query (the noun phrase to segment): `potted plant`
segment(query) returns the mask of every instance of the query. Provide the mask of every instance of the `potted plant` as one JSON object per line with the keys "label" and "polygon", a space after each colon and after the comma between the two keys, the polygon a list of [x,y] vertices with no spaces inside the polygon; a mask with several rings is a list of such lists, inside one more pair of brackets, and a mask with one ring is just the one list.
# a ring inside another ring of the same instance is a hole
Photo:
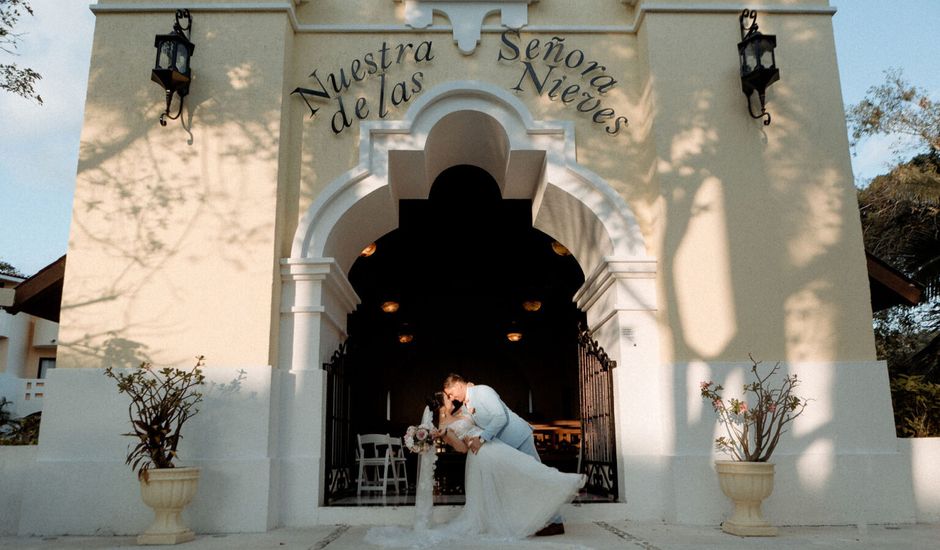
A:
{"label": "potted plant", "polygon": [[137,473],[144,502],[154,510],[155,518],[153,523],[137,540],[138,544],[175,544],[192,540],[196,535],[181,522],[181,512],[194,497],[199,477],[199,468],[179,468],[173,463],[178,457],[177,450],[183,425],[199,411],[196,405],[202,401],[202,393],[198,391],[205,379],[202,371],[204,356],[198,356],[194,367],[190,371],[169,367],[157,370],[147,361],[128,373],[116,372],[109,366],[105,371],[105,375],[117,381],[118,392],[129,394],[131,401],[128,411],[133,431],[124,435],[136,438],[137,444],[129,447],[126,461]]}
{"label": "potted plant", "polygon": [[710,381],[701,382],[701,396],[710,402],[727,434],[715,440],[716,449],[730,455],[733,460],[719,460],[715,462],[722,490],[735,504],[733,515],[721,524],[723,531],[740,536],[776,536],[776,529],[762,517],[761,502],[771,494],[773,487],[774,464],[769,461],[787,425],[803,413],[808,401],[794,394],[794,390],[800,383],[796,374],[782,377],[778,385],[774,385],[772,380],[779,370],[779,362],[763,376],[758,370],[759,362],[749,355],[754,381],[743,386],[743,399],[733,398],[724,400],[720,392],[725,388]]}

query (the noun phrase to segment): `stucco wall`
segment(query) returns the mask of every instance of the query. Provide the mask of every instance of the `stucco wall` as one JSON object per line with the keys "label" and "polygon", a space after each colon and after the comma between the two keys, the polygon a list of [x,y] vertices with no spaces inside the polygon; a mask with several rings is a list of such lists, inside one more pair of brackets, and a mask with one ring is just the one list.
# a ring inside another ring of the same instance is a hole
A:
{"label": "stucco wall", "polygon": [[29,350],[30,318],[27,314],[10,315],[4,311],[0,311],[0,319],[2,334],[0,349],[0,371],[10,376],[22,378],[26,376],[27,364],[27,357]]}
{"label": "stucco wall", "polygon": [[[749,117],[737,74],[736,43],[739,39],[737,13],[681,13],[650,11],[639,20],[626,8],[611,12],[611,3],[599,2],[572,8],[536,4],[529,8],[532,24],[565,25],[637,24],[634,32],[524,32],[509,39],[522,49],[534,39],[543,46],[555,35],[604,65],[617,82],[601,100],[630,119],[630,128],[614,138],[570,106],[537,93],[529,79],[516,94],[537,120],[569,120],[575,123],[579,163],[596,173],[623,196],[639,220],[651,256],[659,260],[660,318],[664,362],[741,360],[750,352],[763,359],[799,361],[850,361],[874,359],[868,293],[829,14],[822,12],[761,14],[761,29],[778,35],[778,63],[784,76],[768,93],[774,123],[766,128]],[[387,45],[394,56],[397,44],[431,41],[434,61],[415,63],[408,58],[388,69],[388,87],[420,70],[424,91],[453,79],[480,79],[510,90],[519,83],[523,65],[497,58],[514,54],[495,30],[484,33],[473,55],[461,55],[448,33],[298,34],[293,79],[297,86],[317,87],[309,75],[315,70],[328,88],[328,74],[350,73],[350,63]],[[313,102],[319,113],[304,120],[299,209],[302,213],[327,185],[357,163],[359,136],[352,106],[357,98],[365,98],[370,120],[376,120],[381,88],[373,76],[342,93],[353,126],[337,135],[329,128],[338,101]],[[331,12],[324,22],[337,25],[360,21],[361,11]],[[387,119],[399,118],[410,104],[389,107]],[[300,9],[300,20],[319,25],[322,19]],[[561,69],[554,73],[577,83],[577,71]],[[311,113],[295,96],[291,108]],[[826,2],[805,2],[807,6],[824,7]],[[370,22],[389,22],[377,14]]]}
{"label": "stucco wall", "polygon": [[130,366],[145,358],[168,363],[186,362],[192,355],[205,354],[211,361],[232,365],[271,364],[273,352],[270,345],[277,257],[276,242],[284,62],[287,21],[285,13],[195,13],[193,25],[194,81],[183,117],[186,129],[174,120],[164,129],[156,122],[163,107],[163,92],[145,77],[153,63],[153,34],[169,32],[173,13],[98,13],[81,145],[62,308],[59,367]]}
{"label": "stucco wall", "polygon": [[[748,117],[733,56],[736,21],[726,15],[649,14],[640,35],[648,42],[651,87],[651,130],[656,149],[656,165],[653,178],[659,182],[661,207],[654,254],[661,262],[665,351],[677,360],[739,358],[750,352],[761,358],[801,361],[864,360],[874,358],[869,300],[860,233],[829,16],[760,14],[761,31],[777,34],[777,60],[782,79],[767,91],[773,123],[766,127]],[[668,42],[668,36],[687,36],[692,47],[685,47],[686,41]]]}
{"label": "stucco wall", "polygon": [[[658,2],[639,2],[639,8],[598,0],[577,6],[540,2],[529,6],[530,24],[546,29],[509,37],[522,54],[532,39],[540,42],[539,57],[553,37],[563,38],[566,53],[579,49],[587,61],[574,70],[559,63],[545,87],[557,76],[595,93],[604,106],[629,119],[629,127],[614,137],[571,104],[538,93],[519,60],[505,61],[516,53],[501,39],[498,14],[487,18],[478,48],[469,56],[458,51],[446,18],[436,14],[431,32],[391,32],[402,25],[403,3],[381,2],[300,3],[294,31],[284,11],[195,11],[193,29],[195,78],[184,115],[192,135],[175,123],[164,129],[154,123],[161,105],[159,88],[138,75],[152,64],[152,42],[139,38],[169,29],[170,13],[108,13],[105,1],[99,10],[78,176],[64,304],[61,366],[96,366],[105,357],[130,364],[143,357],[175,363],[197,352],[228,364],[273,362],[277,323],[271,312],[279,288],[273,262],[286,255],[299,218],[324,187],[358,162],[359,124],[354,114],[356,101],[363,97],[367,120],[399,119],[415,97],[451,80],[479,79],[516,92],[536,120],[569,120],[575,124],[578,160],[620,193],[638,218],[651,256],[659,260],[660,314],[663,361],[740,360],[749,352],[769,360],[844,361],[873,359],[867,287],[828,12],[762,13],[761,30],[777,34],[781,80],[767,93],[775,123],[766,128],[748,117],[737,74],[738,21],[735,12],[684,13],[658,9]],[[325,85],[342,69],[352,82],[347,90],[315,105],[316,117],[292,89],[316,87],[313,70]],[[352,81],[350,64],[357,59],[364,72],[367,53],[378,61],[384,43],[392,61],[383,84],[378,74]],[[578,72],[596,60],[616,82],[599,95]],[[341,94],[351,125],[337,136],[329,127]],[[390,99],[397,81],[415,89],[414,77],[422,89],[395,107]],[[407,47],[399,64],[397,45],[431,43],[422,62]],[[541,56],[532,64],[540,77],[550,70]],[[825,8],[825,1],[790,3],[794,7]],[[375,25],[370,32],[342,31],[343,26]],[[592,26],[615,30],[583,32]]]}
{"label": "stucco wall", "polygon": [[924,523],[940,523],[940,480],[936,474],[936,468],[940,461],[940,438],[911,438],[899,439],[899,447],[904,456],[909,457],[913,475],[914,492],[917,515],[917,521]]}
{"label": "stucco wall", "polygon": [[37,453],[37,446],[0,446],[0,495],[4,496],[0,500],[0,535],[14,535],[18,533],[18,528],[22,510],[22,505],[24,493],[29,490],[27,482],[30,470],[35,464]]}
{"label": "stucco wall", "polygon": [[[88,534],[139,534],[152,520],[152,512],[142,503],[135,473],[123,462],[132,439],[123,435],[129,430],[128,397],[118,393],[112,380],[105,378],[102,369],[56,369],[51,373],[38,446],[27,458],[15,454],[10,473],[10,512],[0,503],[0,526],[9,525],[21,535]],[[274,438],[270,430],[272,385],[279,380],[269,367],[257,366],[244,369],[207,367],[203,402],[198,405],[199,413],[184,425],[177,464],[181,466],[196,466],[202,469],[197,496],[184,518],[197,532],[257,532],[272,528],[276,519],[272,494],[277,494],[272,482],[274,465],[270,457]],[[4,515],[15,513],[17,501],[28,513],[10,520]],[[7,471],[0,460],[0,488],[6,489]],[[5,447],[0,447],[0,459],[4,459]]]}

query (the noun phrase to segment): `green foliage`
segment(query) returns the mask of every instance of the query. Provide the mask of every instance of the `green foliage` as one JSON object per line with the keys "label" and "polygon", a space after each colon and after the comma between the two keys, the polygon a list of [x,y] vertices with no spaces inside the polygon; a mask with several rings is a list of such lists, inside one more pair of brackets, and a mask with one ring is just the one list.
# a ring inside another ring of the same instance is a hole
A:
{"label": "green foliage", "polygon": [[[891,375],[922,375],[934,382],[940,381],[940,354],[936,351],[940,343],[940,154],[934,151],[901,164],[887,174],[875,178],[869,187],[858,192],[859,206],[866,249],[909,275],[925,287],[924,303],[914,308],[896,307],[875,313],[874,326],[878,357],[887,361]],[[906,422],[902,412],[896,409],[898,426]]]}
{"label": "green foliage", "polygon": [[[10,55],[16,55],[15,51],[22,35],[13,31],[21,16],[26,14],[33,16],[33,11],[28,0],[0,0],[0,52]],[[0,63],[0,89],[14,93],[28,99],[34,100],[39,104],[44,103],[41,97],[34,89],[35,83],[42,78],[40,74],[30,68],[21,68],[14,63]]]}
{"label": "green foliage", "polygon": [[940,210],[940,154],[932,152],[898,165],[887,174],[875,178],[868,187],[858,192],[858,199],[866,249],[901,270],[912,274],[919,273],[925,279],[934,274],[930,269],[940,254],[940,226],[937,221]]}
{"label": "green foliage", "polygon": [[908,83],[899,69],[885,70],[885,82],[868,89],[865,99],[850,107],[846,114],[854,144],[864,137],[876,135],[891,135],[912,137],[925,149],[940,150],[940,104],[929,97],[926,91]]}
{"label": "green foliage", "polygon": [[925,287],[924,303],[914,308],[898,307],[875,313],[874,326],[878,357],[888,362],[898,435],[908,436],[937,435],[940,409],[930,404],[936,403],[933,382],[940,382],[940,152],[940,104],[928,97],[925,91],[906,82],[900,71],[887,71],[884,84],[870,88],[865,99],[848,110],[847,117],[855,141],[873,135],[902,135],[915,139],[918,146],[928,151],[896,166],[889,173],[876,177],[867,188],[857,192],[866,250],[899,269]]}
{"label": "green foliage", "polygon": [[933,437],[940,436],[940,384],[931,383],[922,376],[911,376],[900,374],[893,377],[891,381],[891,392],[895,416],[897,434],[901,437]]}
{"label": "green foliage", "polygon": [[[770,386],[771,379],[779,371],[779,362],[763,377],[758,371],[759,362],[749,356],[752,363],[751,372],[756,380],[743,386],[744,401],[734,398],[723,400],[720,393],[725,388],[708,380],[700,383],[701,397],[709,401],[729,435],[715,439],[716,450],[730,454],[735,461],[764,462],[769,460],[779,441],[780,436],[786,432],[785,426],[799,416],[808,404],[808,400],[796,396],[793,392],[800,383],[796,374],[784,376],[778,387]],[[752,405],[748,403],[747,394],[753,395]]]}
{"label": "green foliage", "polygon": [[38,437],[41,418],[41,412],[34,413],[21,418],[13,419],[6,407],[13,404],[4,397],[0,399],[0,446],[17,445],[34,445],[38,444]]}
{"label": "green foliage", "polygon": [[866,250],[906,273],[925,287],[924,303],[915,308],[897,307],[876,313],[874,323],[878,357],[887,361],[892,374],[922,374],[934,381],[940,381],[940,354],[935,351],[940,344],[940,153],[933,151],[899,165],[886,174],[875,178],[869,187],[858,192],[859,207]]}
{"label": "green foliage", "polygon": [[198,356],[194,367],[189,371],[168,367],[156,371],[150,363],[143,363],[129,374],[114,371],[110,366],[105,371],[105,375],[117,381],[118,392],[129,394],[131,401],[128,411],[133,431],[124,435],[137,438],[137,444],[129,449],[126,461],[137,473],[140,479],[146,480],[149,468],[173,468],[183,424],[198,412],[196,405],[202,401],[203,394],[197,388],[206,381],[203,374],[204,356]]}
{"label": "green foliage", "polygon": [[7,426],[11,419],[11,415],[6,409],[7,405],[12,405],[12,402],[7,400],[5,397],[0,397],[0,430],[5,426]]}
{"label": "green foliage", "polygon": [[9,263],[2,260],[0,260],[0,274],[8,275],[15,277],[26,278],[26,275],[19,271],[16,267]]}

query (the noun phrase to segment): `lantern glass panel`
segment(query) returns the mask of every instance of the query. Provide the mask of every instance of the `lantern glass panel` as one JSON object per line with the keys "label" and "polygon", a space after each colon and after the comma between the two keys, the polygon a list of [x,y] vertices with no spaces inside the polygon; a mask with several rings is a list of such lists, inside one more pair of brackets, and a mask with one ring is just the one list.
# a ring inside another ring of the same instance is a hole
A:
{"label": "lantern glass panel", "polygon": [[770,40],[765,39],[767,38],[762,38],[759,45],[760,61],[761,66],[767,68],[771,68],[775,65],[774,54],[774,43]]}
{"label": "lantern glass panel", "polygon": [[164,41],[158,46],[157,67],[159,69],[164,69],[171,68],[174,57],[174,51],[175,43],[171,41]]}
{"label": "lantern glass panel", "polygon": [[747,73],[752,71],[758,68],[759,56],[759,49],[756,41],[749,41],[744,48],[744,57],[742,69],[742,72]]}
{"label": "lantern glass panel", "polygon": [[179,72],[183,74],[187,74],[189,69],[188,70],[189,52],[185,45],[181,45],[177,48],[176,57],[176,67]]}

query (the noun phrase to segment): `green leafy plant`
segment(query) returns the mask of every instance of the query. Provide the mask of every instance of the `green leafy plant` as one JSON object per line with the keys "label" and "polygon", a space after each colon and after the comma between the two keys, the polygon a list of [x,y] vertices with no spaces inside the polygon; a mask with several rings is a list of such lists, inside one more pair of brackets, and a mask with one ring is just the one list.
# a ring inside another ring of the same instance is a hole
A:
{"label": "green leafy plant", "polygon": [[198,356],[194,367],[188,371],[170,367],[155,370],[151,363],[145,362],[128,374],[114,371],[110,366],[105,371],[105,375],[117,381],[118,392],[129,394],[131,401],[128,411],[134,431],[123,435],[137,438],[137,444],[129,449],[126,462],[137,472],[139,478],[146,482],[149,468],[173,468],[183,424],[199,412],[196,405],[202,401],[203,394],[197,388],[206,382],[203,374],[204,356]]}
{"label": "green leafy plant", "polygon": [[900,437],[927,437],[940,436],[940,384],[935,384],[926,380],[924,376],[898,374],[891,379],[891,393],[895,415],[896,431]]}
{"label": "green leafy plant", "polygon": [[34,445],[38,444],[38,438],[41,415],[41,411],[33,413],[24,417],[14,419],[6,408],[11,402],[4,397],[0,397],[0,445],[6,446],[23,445]]}
{"label": "green leafy plant", "polygon": [[0,397],[0,428],[6,425],[11,419],[10,412],[6,410],[6,407],[14,403],[6,399],[6,397]]}
{"label": "green leafy plant", "polygon": [[12,445],[12,433],[19,427],[17,420],[13,419],[7,407],[13,404],[13,402],[8,400],[4,397],[0,397],[0,445]]}
{"label": "green leafy plant", "polygon": [[[727,432],[727,436],[718,437],[715,441],[716,449],[729,454],[737,461],[758,462],[767,462],[778,444],[781,435],[786,431],[785,427],[804,411],[808,401],[793,394],[800,382],[795,374],[783,377],[778,387],[771,386],[771,380],[779,371],[779,362],[763,377],[758,371],[759,362],[749,355],[752,364],[751,371],[756,381],[743,386],[744,400],[733,398],[724,401],[720,393],[724,387],[709,381],[700,382],[701,396],[710,402]],[[748,403],[748,395],[752,396],[751,404]]]}
{"label": "green leafy plant", "polygon": [[0,445],[37,445],[41,418],[41,410],[24,417],[9,421],[10,429],[0,439]]}

